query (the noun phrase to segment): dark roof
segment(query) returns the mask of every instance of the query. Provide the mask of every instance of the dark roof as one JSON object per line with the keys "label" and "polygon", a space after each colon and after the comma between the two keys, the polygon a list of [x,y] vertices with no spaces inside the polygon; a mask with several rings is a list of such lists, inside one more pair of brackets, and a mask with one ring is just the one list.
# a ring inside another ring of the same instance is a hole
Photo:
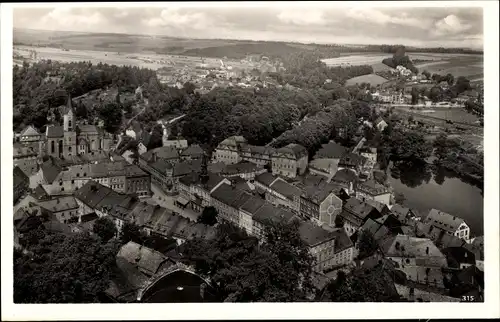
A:
{"label": "dark roof", "polygon": [[173,169],[173,176],[183,176],[193,172],[201,172],[202,164],[202,160],[200,159],[196,159],[194,160],[190,160],[181,162],[174,164]]}
{"label": "dark roof", "polygon": [[389,189],[383,185],[382,185],[378,183],[373,180],[369,180],[365,182],[363,182],[357,186],[357,189],[361,191],[369,194],[373,196],[389,193]]}
{"label": "dark roof", "polygon": [[254,196],[252,196],[252,197],[248,199],[246,203],[244,203],[241,207],[241,209],[250,213],[251,214],[253,214],[257,212],[259,208],[263,206],[266,202],[262,199],[258,197]]}
{"label": "dark roof", "polygon": [[140,157],[145,160],[149,162],[153,161],[154,159],[153,155],[154,155],[159,159],[167,159],[167,160],[179,158],[179,154],[175,146],[163,146],[165,147],[161,147],[150,150],[141,155]]}
{"label": "dark roof", "polygon": [[454,232],[458,229],[461,224],[466,222],[463,219],[449,214],[436,209],[431,209],[428,215],[425,220],[425,222],[430,224],[438,228],[442,229],[446,231]]}
{"label": "dark roof", "polygon": [[57,125],[47,126],[47,135],[46,133],[47,138],[60,138],[64,136],[64,130],[62,126]]}
{"label": "dark roof", "polygon": [[98,133],[97,127],[95,125],[85,124],[80,124],[82,125],[78,125],[78,129],[83,133]]}
{"label": "dark roof", "polygon": [[161,173],[165,173],[168,170],[173,168],[173,166],[171,163],[164,159],[158,159],[158,160],[150,164],[150,166],[156,170]]}
{"label": "dark roof", "polygon": [[279,179],[274,182],[270,187],[273,190],[284,196],[289,199],[292,200],[296,197],[300,197],[300,196],[302,192],[299,188],[290,184],[283,180]]}
{"label": "dark roof", "polygon": [[291,154],[297,159],[308,155],[307,149],[301,145],[293,143],[291,143],[286,146],[276,150],[275,153],[284,153]]}
{"label": "dark roof", "polygon": [[348,166],[359,166],[363,164],[366,160],[366,158],[360,155],[350,152],[342,156],[342,157],[339,162],[339,166],[343,165]]}
{"label": "dark roof", "polygon": [[339,159],[343,157],[348,151],[349,150],[345,147],[333,141],[330,141],[330,142],[326,144],[322,144],[322,148],[318,150],[319,151],[315,154],[314,159],[323,158]]}
{"label": "dark roof", "polygon": [[347,182],[345,183],[354,182],[358,179],[357,178],[356,174],[352,171],[348,169],[342,169],[338,171],[337,171],[335,175],[333,176],[332,181],[341,182]]}
{"label": "dark roof", "polygon": [[410,212],[410,209],[399,204],[396,204],[392,206],[390,210],[400,221],[404,221],[409,218],[407,218],[407,217]]}
{"label": "dark roof", "polygon": [[56,165],[50,160],[41,164],[40,168],[41,168],[44,177],[47,182],[47,183],[51,184],[57,177],[62,170],[59,166]]}
{"label": "dark roof", "polygon": [[13,183],[15,187],[16,187],[24,182],[29,182],[29,179],[27,175],[17,166],[13,168]]}
{"label": "dark roof", "polygon": [[43,199],[44,198],[48,197],[48,194],[44,188],[39,184],[34,190],[34,191],[32,194],[33,197],[39,200]]}
{"label": "dark roof", "polygon": [[385,208],[386,210],[386,207],[388,211],[388,208],[386,204],[374,200],[368,199],[364,201],[365,202],[376,209],[382,214]]}
{"label": "dark roof", "polygon": [[286,209],[275,207],[271,203],[265,202],[253,215],[253,220],[267,225],[268,221],[277,222],[288,222],[294,218],[295,218],[295,215]]}
{"label": "dark roof", "polygon": [[246,173],[250,173],[256,171],[261,170],[264,168],[252,163],[247,161],[244,161],[234,164],[227,165],[223,171],[221,172],[224,174],[229,174],[229,175],[233,174]]}
{"label": "dark roof", "polygon": [[303,189],[304,193],[303,192],[302,197],[306,198],[312,201],[317,204],[318,204],[324,201],[332,192],[336,194],[340,191],[341,187],[333,183],[327,183],[329,184],[318,186],[310,186]]}
{"label": "dark roof", "polygon": [[376,209],[366,203],[355,198],[350,198],[344,205],[343,209],[341,213],[341,216],[348,220],[355,225],[360,226],[367,220],[367,216],[375,212],[378,216],[380,215]]}
{"label": "dark roof", "polygon": [[156,273],[160,267],[163,262],[167,261],[167,257],[160,253],[154,250],[131,241],[121,247],[116,257],[121,257],[130,263],[137,265],[138,269],[142,272],[148,275],[152,275]]}
{"label": "dark roof", "polygon": [[224,184],[220,185],[216,190],[212,192],[211,197],[227,205],[231,205],[233,201],[234,201],[240,197],[240,195],[244,193],[244,192],[234,187],[224,183]]}
{"label": "dark roof", "polygon": [[268,172],[265,172],[255,177],[255,181],[256,181],[268,187],[269,187],[274,180],[276,180],[277,176],[275,176]]}
{"label": "dark roof", "polygon": [[312,223],[308,221],[303,221],[299,226],[299,233],[303,241],[307,246],[312,247],[334,239],[338,234],[336,234]]}
{"label": "dark roof", "polygon": [[140,134],[139,139],[138,137],[138,142],[141,142],[147,147],[151,139],[152,135],[150,133],[146,131],[142,131]]}
{"label": "dark roof", "polygon": [[333,230],[334,238],[335,236],[335,241],[334,252],[337,253],[344,250],[354,246],[353,243],[343,228],[341,228]]}
{"label": "dark roof", "polygon": [[204,150],[198,145],[190,145],[188,148],[183,151],[182,150],[181,156],[202,157],[204,153]]}

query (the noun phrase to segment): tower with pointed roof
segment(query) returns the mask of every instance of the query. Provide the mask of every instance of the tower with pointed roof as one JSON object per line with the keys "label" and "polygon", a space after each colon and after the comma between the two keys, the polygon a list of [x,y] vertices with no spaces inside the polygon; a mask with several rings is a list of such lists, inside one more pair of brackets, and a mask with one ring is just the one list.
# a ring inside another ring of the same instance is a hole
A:
{"label": "tower with pointed roof", "polygon": [[76,126],[75,121],[76,115],[74,110],[72,104],[71,96],[69,94],[67,104],[64,110],[63,121],[64,119],[64,131],[74,131]]}
{"label": "tower with pointed roof", "polygon": [[67,104],[64,110],[63,121],[64,139],[63,145],[63,149],[62,153],[64,157],[68,157],[77,154],[77,144],[76,121],[76,114],[74,109],[72,105],[72,100],[69,94]]}

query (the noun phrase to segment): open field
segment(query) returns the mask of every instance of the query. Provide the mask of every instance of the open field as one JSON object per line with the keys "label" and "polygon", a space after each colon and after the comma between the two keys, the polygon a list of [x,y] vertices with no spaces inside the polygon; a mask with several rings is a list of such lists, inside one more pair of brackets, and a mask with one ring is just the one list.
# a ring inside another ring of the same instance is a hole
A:
{"label": "open field", "polygon": [[431,74],[436,73],[443,75],[450,73],[456,77],[464,76],[470,79],[477,79],[483,77],[483,56],[479,55],[462,55],[460,56],[456,55],[454,56],[449,54],[447,58],[444,58],[439,61],[435,62],[420,64],[415,66],[421,71],[426,70],[430,72]]}
{"label": "open field", "polygon": [[[94,64],[103,63],[118,65],[125,65],[136,66],[155,70],[165,67],[182,68],[186,67],[194,68],[198,66],[211,67],[220,67],[220,59],[212,58],[204,58],[202,62],[201,58],[177,55],[141,54],[134,55],[132,54],[125,54],[114,52],[107,52],[91,50],[75,50],[63,51],[62,49],[43,47],[15,46],[13,51],[24,57],[29,57],[29,50],[35,50],[39,59],[50,59],[56,61],[66,62],[89,61]],[[242,62],[239,60],[224,60],[224,64],[234,67],[232,68],[250,69],[257,66],[250,62]]]}
{"label": "open field", "polygon": [[450,120],[454,122],[460,122],[472,124],[476,124],[475,122],[479,121],[479,118],[475,115],[467,112],[461,108],[447,108],[431,107],[432,113],[424,112],[424,110],[420,110],[416,109],[412,110],[409,108],[403,108],[405,111],[421,115]]}
{"label": "open field", "polygon": [[382,77],[375,74],[367,74],[369,75],[364,75],[356,77],[349,79],[346,81],[346,85],[352,85],[364,83],[368,83],[372,86],[376,86],[380,84],[382,84],[388,81],[388,80]]}

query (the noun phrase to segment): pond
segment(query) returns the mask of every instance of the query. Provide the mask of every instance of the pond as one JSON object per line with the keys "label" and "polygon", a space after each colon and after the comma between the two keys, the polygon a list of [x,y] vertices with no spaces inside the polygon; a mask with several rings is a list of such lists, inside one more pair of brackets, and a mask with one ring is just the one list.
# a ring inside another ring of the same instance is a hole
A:
{"label": "pond", "polygon": [[418,211],[422,217],[425,217],[430,209],[435,208],[453,215],[463,218],[471,229],[471,236],[476,236],[483,235],[484,230],[483,223],[483,191],[481,186],[457,177],[451,172],[445,169],[432,166],[421,166],[419,167],[400,167],[397,169],[389,170],[388,178],[395,192],[403,193],[405,197],[404,205]]}

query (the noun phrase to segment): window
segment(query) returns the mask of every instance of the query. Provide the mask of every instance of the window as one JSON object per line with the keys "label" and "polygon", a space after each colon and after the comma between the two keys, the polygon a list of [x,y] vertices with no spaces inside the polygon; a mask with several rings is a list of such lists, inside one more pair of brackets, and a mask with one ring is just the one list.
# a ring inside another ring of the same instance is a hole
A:
{"label": "window", "polygon": [[75,180],[71,180],[71,183],[74,184],[75,182]]}
{"label": "window", "polygon": [[64,190],[64,187],[61,187],[61,192],[65,191]]}

